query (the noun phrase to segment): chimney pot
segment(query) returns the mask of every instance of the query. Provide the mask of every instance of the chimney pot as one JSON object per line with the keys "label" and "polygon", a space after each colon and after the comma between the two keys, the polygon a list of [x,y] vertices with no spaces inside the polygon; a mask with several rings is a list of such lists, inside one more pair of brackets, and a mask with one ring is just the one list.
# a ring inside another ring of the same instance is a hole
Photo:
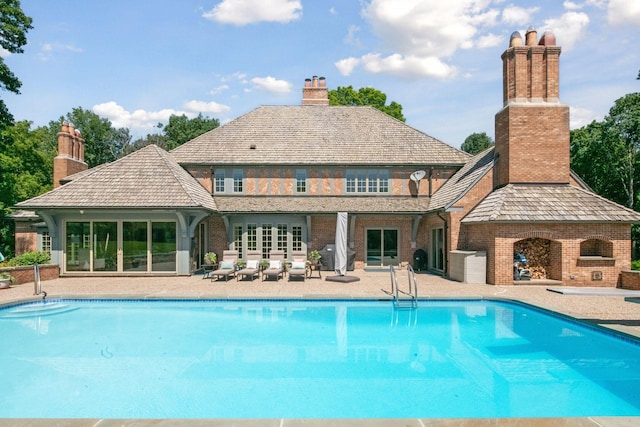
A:
{"label": "chimney pot", "polygon": [[313,80],[312,87],[318,87],[318,78],[317,76],[313,76]]}
{"label": "chimney pot", "polygon": [[537,32],[534,27],[529,27],[527,30],[525,37],[527,46],[533,46],[537,45]]}
{"label": "chimney pot", "polygon": [[510,40],[509,47],[519,47],[523,46],[523,42],[521,34],[517,31],[516,31],[511,34]]}
{"label": "chimney pot", "polygon": [[543,35],[540,40],[539,45],[548,46],[555,46],[556,44],[556,40],[555,36],[553,32],[549,30],[548,30],[543,33]]}

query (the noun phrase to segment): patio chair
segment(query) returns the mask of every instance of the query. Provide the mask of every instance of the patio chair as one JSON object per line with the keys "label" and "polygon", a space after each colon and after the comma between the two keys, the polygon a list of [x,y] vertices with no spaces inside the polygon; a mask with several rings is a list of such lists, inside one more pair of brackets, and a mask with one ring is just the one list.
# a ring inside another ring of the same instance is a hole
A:
{"label": "patio chair", "polygon": [[302,277],[304,282],[306,280],[307,272],[307,266],[306,262],[307,258],[306,252],[302,251],[293,251],[292,254],[292,259],[291,268],[288,272],[289,276],[289,281],[291,281],[292,277]]}
{"label": "patio chair", "polygon": [[247,250],[247,260],[246,267],[240,270],[236,273],[236,277],[237,281],[248,276],[253,281],[254,277],[259,276],[260,272],[260,262],[262,258],[262,253],[258,250]]}
{"label": "patio chair", "polygon": [[277,282],[281,275],[284,279],[284,263],[285,259],[283,250],[271,250],[269,258],[269,267],[262,272],[262,281],[264,281],[265,277],[275,276]]}
{"label": "patio chair", "polygon": [[237,259],[238,261],[238,252],[235,250],[224,250],[223,253],[223,257],[221,261],[217,270],[211,272],[210,277],[213,282],[214,277],[218,280],[221,276],[225,276],[225,281],[227,281],[229,277],[235,274]]}

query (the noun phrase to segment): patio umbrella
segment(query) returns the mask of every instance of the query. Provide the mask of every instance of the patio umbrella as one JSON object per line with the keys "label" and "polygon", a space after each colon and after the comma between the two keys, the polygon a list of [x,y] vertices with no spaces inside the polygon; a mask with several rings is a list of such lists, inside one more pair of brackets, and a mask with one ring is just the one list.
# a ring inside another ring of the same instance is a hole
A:
{"label": "patio umbrella", "polygon": [[336,250],[335,255],[335,270],[336,275],[344,276],[347,270],[347,236],[348,214],[345,212],[338,212],[337,219],[335,241]]}

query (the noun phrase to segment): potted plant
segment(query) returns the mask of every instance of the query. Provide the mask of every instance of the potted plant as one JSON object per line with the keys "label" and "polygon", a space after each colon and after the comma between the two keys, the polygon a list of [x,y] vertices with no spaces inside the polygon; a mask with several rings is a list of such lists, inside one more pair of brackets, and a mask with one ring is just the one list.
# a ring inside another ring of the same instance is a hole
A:
{"label": "potted plant", "polygon": [[269,259],[262,259],[259,264],[262,271],[266,270],[269,266],[270,264]]}
{"label": "potted plant", "polygon": [[14,276],[13,276],[7,272],[1,272],[0,275],[0,289],[4,288],[8,288],[9,286],[15,282],[15,280]]}
{"label": "potted plant", "polygon": [[312,265],[313,264],[318,264],[320,257],[321,259],[321,255],[318,250],[314,250],[309,253],[308,258]]}
{"label": "potted plant", "polygon": [[204,255],[204,260],[207,265],[213,265],[217,263],[217,257],[216,253],[212,252],[209,252]]}

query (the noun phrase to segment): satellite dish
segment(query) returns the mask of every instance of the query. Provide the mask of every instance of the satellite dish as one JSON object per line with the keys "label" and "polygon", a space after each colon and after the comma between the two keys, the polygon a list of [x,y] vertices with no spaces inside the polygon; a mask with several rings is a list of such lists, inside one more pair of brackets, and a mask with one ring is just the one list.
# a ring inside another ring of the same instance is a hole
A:
{"label": "satellite dish", "polygon": [[425,177],[426,173],[424,170],[419,170],[414,172],[410,175],[410,179],[416,183],[416,184],[420,183],[418,182]]}

